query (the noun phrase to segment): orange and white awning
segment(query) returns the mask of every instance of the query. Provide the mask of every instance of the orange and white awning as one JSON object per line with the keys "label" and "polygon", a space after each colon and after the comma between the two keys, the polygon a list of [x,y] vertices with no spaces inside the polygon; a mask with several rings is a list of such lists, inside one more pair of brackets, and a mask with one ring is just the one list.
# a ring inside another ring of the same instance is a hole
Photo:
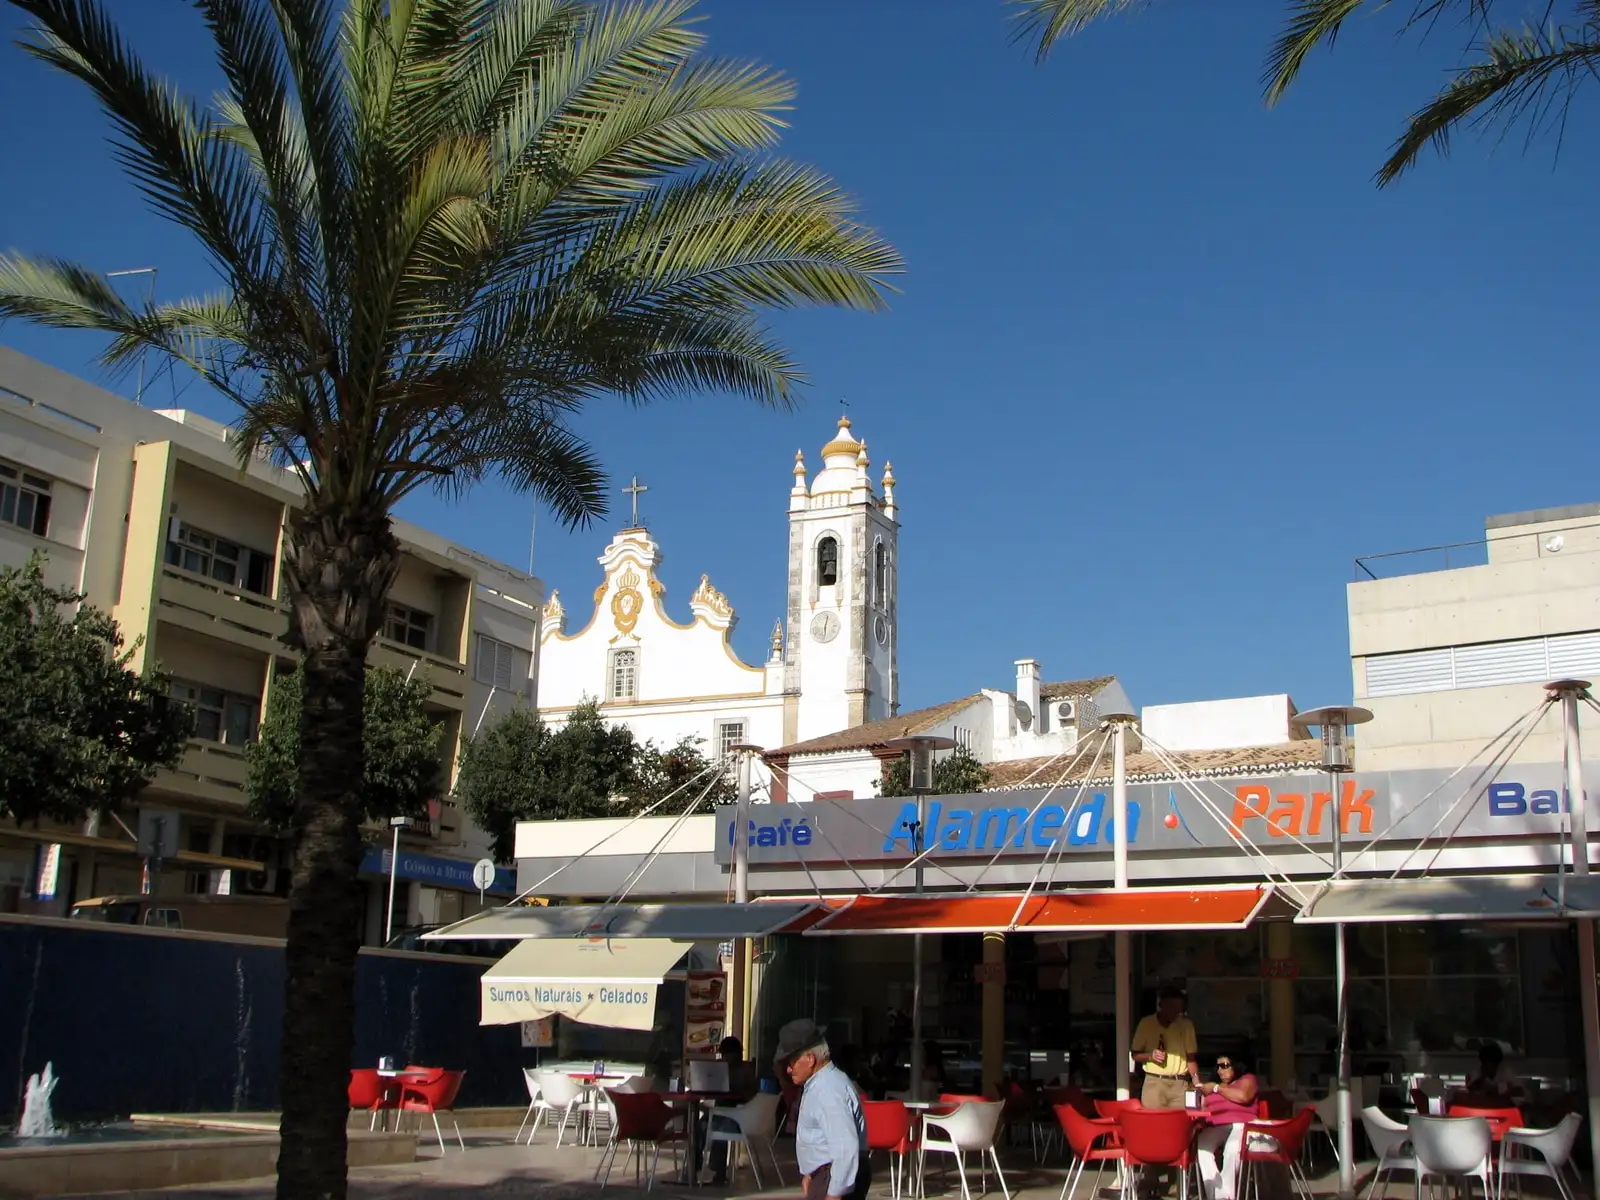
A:
{"label": "orange and white awning", "polygon": [[804,930],[808,936],[939,933],[1025,932],[1098,933],[1138,931],[1237,930],[1250,926],[1274,890],[1267,885],[1230,888],[1165,888],[1037,893],[878,894],[861,896]]}

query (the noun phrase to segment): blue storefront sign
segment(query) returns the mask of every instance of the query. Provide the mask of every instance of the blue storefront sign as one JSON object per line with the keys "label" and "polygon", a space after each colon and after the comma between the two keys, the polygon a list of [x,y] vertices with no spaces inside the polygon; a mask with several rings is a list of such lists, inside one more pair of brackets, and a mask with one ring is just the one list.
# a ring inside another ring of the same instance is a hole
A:
{"label": "blue storefront sign", "polygon": [[[401,851],[395,875],[400,879],[463,891],[478,891],[473,876],[473,862]],[[360,868],[361,874],[385,877],[389,876],[391,851],[373,846],[366,852]],[[493,884],[486,891],[493,894],[516,895],[515,874],[512,869],[497,867]]]}

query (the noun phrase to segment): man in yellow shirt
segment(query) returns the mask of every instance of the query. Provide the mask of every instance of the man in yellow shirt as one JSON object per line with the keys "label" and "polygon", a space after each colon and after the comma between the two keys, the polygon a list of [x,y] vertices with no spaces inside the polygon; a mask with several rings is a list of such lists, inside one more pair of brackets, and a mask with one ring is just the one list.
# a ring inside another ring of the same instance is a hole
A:
{"label": "man in yellow shirt", "polygon": [[1143,1018],[1135,1029],[1130,1047],[1135,1064],[1142,1066],[1145,1074],[1141,1097],[1143,1107],[1157,1109],[1184,1108],[1185,1094],[1190,1087],[1198,1087],[1199,1073],[1195,1058],[1197,1047],[1196,1032],[1192,1023],[1184,1013],[1186,1001],[1181,989],[1169,986],[1160,990],[1156,1012]]}

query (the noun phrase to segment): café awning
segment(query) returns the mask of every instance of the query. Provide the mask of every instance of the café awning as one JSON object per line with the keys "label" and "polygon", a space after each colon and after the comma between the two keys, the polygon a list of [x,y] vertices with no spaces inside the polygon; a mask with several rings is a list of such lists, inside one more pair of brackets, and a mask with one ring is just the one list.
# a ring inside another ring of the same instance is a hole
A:
{"label": "caf\u00e9 awning", "polygon": [[1600,916],[1600,877],[1564,877],[1551,874],[1342,880],[1329,883],[1310,899],[1295,920],[1304,924],[1455,921],[1538,921]]}
{"label": "caf\u00e9 awning", "polygon": [[548,940],[523,940],[482,976],[480,1025],[512,1024],[558,1015],[592,1025],[647,1031],[653,1027],[657,991],[665,976],[684,955],[687,947],[675,942],[654,939]]}
{"label": "caf\u00e9 awning", "polygon": [[1023,893],[887,894],[861,896],[805,931],[810,936],[840,935],[991,932],[995,931],[1096,933],[1136,931],[1243,929],[1252,922],[1272,893],[1271,886],[1234,888],[1134,888],[1122,891],[1087,891],[1036,893],[1024,899]]}
{"label": "caf\u00e9 awning", "polygon": [[762,937],[804,925],[807,917],[820,907],[816,902],[760,902],[739,904],[679,903],[626,903],[613,905],[517,906],[491,909],[422,936],[423,941],[466,939],[562,939],[585,938],[662,939],[675,942],[716,941]]}

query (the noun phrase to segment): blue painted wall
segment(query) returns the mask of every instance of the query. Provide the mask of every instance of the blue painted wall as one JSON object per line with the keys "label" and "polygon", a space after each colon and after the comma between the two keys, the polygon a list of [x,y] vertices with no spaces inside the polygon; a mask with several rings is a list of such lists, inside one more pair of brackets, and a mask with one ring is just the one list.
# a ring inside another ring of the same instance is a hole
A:
{"label": "blue painted wall", "polygon": [[[0,1124],[15,1122],[27,1076],[51,1061],[59,1081],[53,1102],[57,1117],[71,1121],[101,1119],[139,1112],[268,1110],[278,1107],[278,1064],[284,981],[282,946],[73,923],[0,919]],[[357,972],[355,1065],[375,1065],[379,1057],[468,1071],[459,1102],[464,1106],[527,1103],[520,1067],[534,1055],[521,1049],[518,1026],[478,1026],[480,962],[362,952]]]}

